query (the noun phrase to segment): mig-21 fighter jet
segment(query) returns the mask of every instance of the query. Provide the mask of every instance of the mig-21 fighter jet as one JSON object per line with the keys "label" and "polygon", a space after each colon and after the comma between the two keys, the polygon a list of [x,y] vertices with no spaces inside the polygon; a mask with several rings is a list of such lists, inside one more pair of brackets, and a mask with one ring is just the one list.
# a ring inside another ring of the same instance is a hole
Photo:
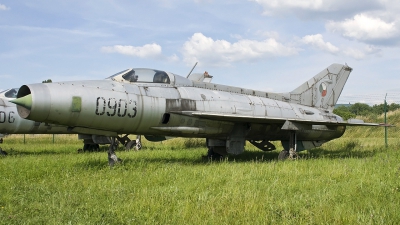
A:
{"label": "mig-21 fighter jet", "polygon": [[[348,65],[332,64],[291,92],[283,93],[274,93],[205,82],[206,73],[198,81],[161,70],[136,68],[126,69],[104,80],[74,81],[23,85],[18,92],[17,99],[11,101],[17,105],[18,113],[24,119],[67,126],[71,132],[81,132],[114,137],[123,134],[141,134],[151,140],[164,140],[166,136],[206,138],[209,156],[232,154],[241,154],[245,149],[245,142],[248,141],[263,151],[270,151],[276,149],[272,141],[281,141],[284,150],[278,156],[282,159],[295,156],[296,152],[317,147],[331,140],[342,136],[347,126],[378,126],[379,124],[365,123],[359,120],[346,121],[332,112],[352,69]],[[111,146],[108,153],[110,165],[119,160]]]}

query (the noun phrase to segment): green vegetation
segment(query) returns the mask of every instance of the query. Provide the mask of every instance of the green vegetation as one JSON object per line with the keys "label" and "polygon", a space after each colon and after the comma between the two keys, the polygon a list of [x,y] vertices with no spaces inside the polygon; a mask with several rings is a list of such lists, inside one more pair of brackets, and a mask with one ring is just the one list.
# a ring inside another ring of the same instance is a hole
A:
{"label": "green vegetation", "polygon": [[[389,148],[384,147],[383,128],[368,128],[352,127],[347,130],[343,138],[331,141],[320,148],[302,152],[299,161],[276,161],[279,151],[262,152],[247,144],[245,154],[230,157],[222,161],[210,161],[201,157],[206,151],[203,139],[173,139],[159,143],[144,142],[142,151],[118,151],[118,156],[124,159],[123,163],[111,169],[107,163],[106,146],[102,147],[102,152],[76,153],[82,145],[75,135],[56,135],[54,145],[51,135],[26,135],[26,145],[22,135],[7,136],[0,146],[9,153],[6,157],[0,156],[0,224],[271,224],[398,224],[400,217],[398,210],[400,203],[400,184],[399,127],[389,128]],[[400,120],[400,112],[390,112],[388,123],[397,124]]]}
{"label": "green vegetation", "polygon": [[[385,105],[383,104],[376,105],[370,106],[368,104],[362,103],[357,103],[350,105],[346,106],[342,105],[334,109],[334,113],[341,116],[342,118],[346,120],[350,118],[354,118],[357,116],[376,116],[380,115],[385,112]],[[400,109],[400,104],[392,103],[393,104],[388,104],[386,107],[386,112],[395,111],[399,109]]]}
{"label": "green vegetation", "polygon": [[52,83],[52,80],[51,79],[47,79],[47,80],[42,81],[42,83]]}

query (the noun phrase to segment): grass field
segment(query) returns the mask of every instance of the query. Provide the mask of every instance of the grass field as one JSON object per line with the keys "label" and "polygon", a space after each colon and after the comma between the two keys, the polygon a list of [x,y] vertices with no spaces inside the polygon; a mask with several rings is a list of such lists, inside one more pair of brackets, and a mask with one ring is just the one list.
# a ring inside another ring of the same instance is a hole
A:
{"label": "grass field", "polygon": [[123,163],[111,169],[107,163],[106,146],[102,152],[84,153],[77,153],[77,149],[82,147],[82,143],[73,135],[56,135],[54,144],[51,135],[26,135],[26,141],[24,145],[22,135],[12,135],[5,138],[4,143],[0,145],[9,155],[0,157],[0,224],[270,224],[400,224],[400,160],[399,151],[400,145],[398,128],[389,128],[389,147],[385,148],[382,128],[352,128],[347,131],[344,137],[330,142],[319,148],[302,152],[300,160],[288,161],[277,161],[279,151],[262,152],[247,144],[245,153],[238,156],[230,156],[222,161],[210,161],[201,157],[206,151],[206,147],[201,147],[204,141],[195,139],[174,139],[160,143],[152,143],[144,141],[142,151],[117,151],[118,156],[123,159]]}

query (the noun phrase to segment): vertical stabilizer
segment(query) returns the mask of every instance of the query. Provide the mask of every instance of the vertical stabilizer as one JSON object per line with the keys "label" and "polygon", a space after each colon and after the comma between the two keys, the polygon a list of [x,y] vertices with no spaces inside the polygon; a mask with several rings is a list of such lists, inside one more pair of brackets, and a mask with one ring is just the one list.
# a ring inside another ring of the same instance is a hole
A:
{"label": "vertical stabilizer", "polygon": [[352,70],[349,66],[340,64],[333,64],[319,73],[311,79],[300,86],[291,92],[290,93],[290,102],[329,110],[332,110],[335,105]]}

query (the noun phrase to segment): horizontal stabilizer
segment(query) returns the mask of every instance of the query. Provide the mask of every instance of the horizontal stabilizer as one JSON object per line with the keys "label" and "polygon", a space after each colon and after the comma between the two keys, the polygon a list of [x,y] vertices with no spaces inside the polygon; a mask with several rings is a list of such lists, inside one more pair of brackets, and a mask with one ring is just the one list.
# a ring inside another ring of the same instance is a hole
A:
{"label": "horizontal stabilizer", "polygon": [[390,127],[394,127],[394,125],[382,123],[366,123],[362,120],[358,119],[348,119],[347,124],[347,126],[373,126]]}

